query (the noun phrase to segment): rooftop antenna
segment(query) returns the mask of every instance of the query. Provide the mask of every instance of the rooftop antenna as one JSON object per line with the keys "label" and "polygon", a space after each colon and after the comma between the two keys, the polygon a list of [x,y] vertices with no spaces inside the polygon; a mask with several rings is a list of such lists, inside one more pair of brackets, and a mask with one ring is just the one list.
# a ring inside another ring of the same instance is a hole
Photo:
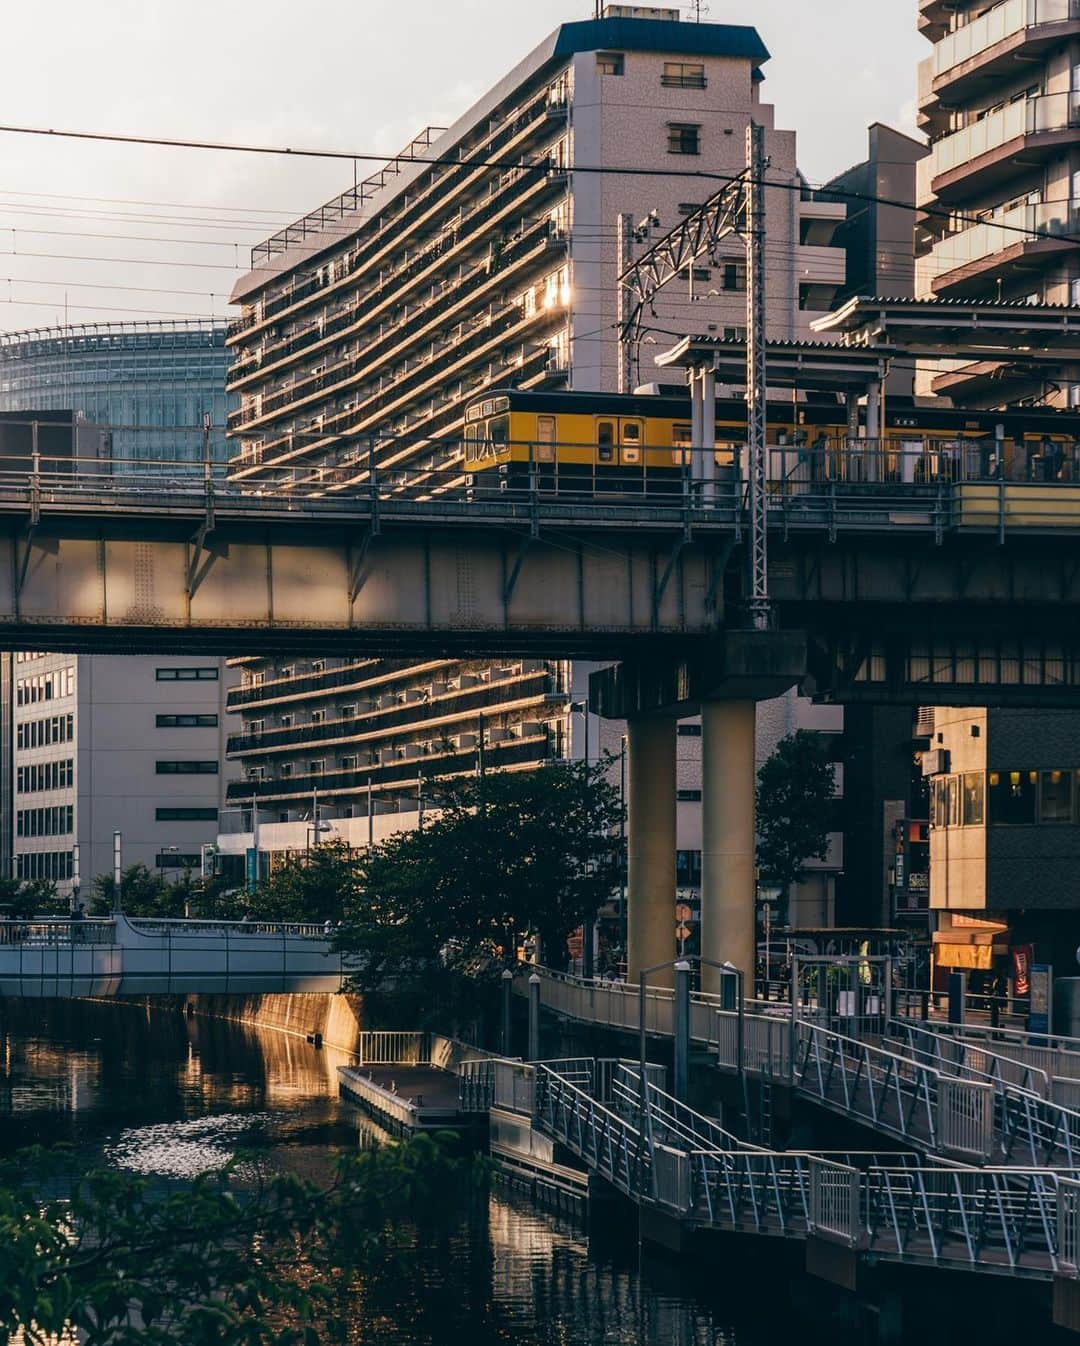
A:
{"label": "rooftop antenna", "polygon": [[690,0],[690,5],[691,15],[694,22],[699,23],[703,21],[703,18],[709,14],[710,10],[708,3],[704,0]]}

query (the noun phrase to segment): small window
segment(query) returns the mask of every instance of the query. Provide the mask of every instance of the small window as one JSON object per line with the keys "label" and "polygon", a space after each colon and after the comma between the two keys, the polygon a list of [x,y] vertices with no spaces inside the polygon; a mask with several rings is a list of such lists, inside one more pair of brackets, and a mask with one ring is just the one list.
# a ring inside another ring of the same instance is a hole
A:
{"label": "small window", "polygon": [[159,760],[156,763],[156,774],[179,775],[217,775],[219,770],[219,764],[217,760],[181,760],[177,761]]}
{"label": "small window", "polygon": [[721,268],[721,286],[724,291],[737,291],[744,288],[740,280],[740,268],[737,261],[732,260],[724,262]]}
{"label": "small window", "polygon": [[963,826],[982,825],[984,818],[984,778],[981,772],[965,773],[963,777]]}
{"label": "small window", "polygon": [[687,724],[679,723],[677,732],[679,737],[691,737],[700,738],[702,734],[702,728],[700,724]]}
{"label": "small window", "polygon": [[1041,771],[1040,794],[1040,821],[1049,823],[1062,822],[1072,822],[1072,773],[1062,770]]}
{"label": "small window", "polygon": [[609,52],[599,52],[596,59],[597,63],[597,73],[602,76],[623,76],[625,72],[625,58],[623,53]]}
{"label": "small window", "polygon": [[700,155],[700,125],[672,123],[668,127],[668,152],[672,154],[685,155]]}
{"label": "small window", "polygon": [[323,773],[324,767],[324,759],[310,760],[309,769],[309,775],[319,775]]}
{"label": "small window", "polygon": [[216,667],[189,667],[187,668],[157,668],[155,674],[157,681],[217,681],[219,672]]}
{"label": "small window", "polygon": [[[163,728],[201,728],[218,727],[218,715],[208,713],[206,714],[157,714],[156,719],[156,727]],[[251,732],[255,732],[253,724]]]}
{"label": "small window", "polygon": [[216,808],[210,807],[177,807],[166,806],[155,808],[155,820],[164,822],[173,821],[209,822],[218,823],[218,812]]}
{"label": "small window", "polygon": [[679,62],[664,62],[661,82],[663,87],[704,89],[706,85],[705,67],[703,63]]}
{"label": "small window", "polygon": [[702,798],[702,791],[699,789],[679,789],[676,796],[678,802],[700,802]]}
{"label": "small window", "polygon": [[613,461],[615,441],[615,425],[613,421],[603,420],[597,423],[597,451],[598,461],[602,463],[609,463]]}

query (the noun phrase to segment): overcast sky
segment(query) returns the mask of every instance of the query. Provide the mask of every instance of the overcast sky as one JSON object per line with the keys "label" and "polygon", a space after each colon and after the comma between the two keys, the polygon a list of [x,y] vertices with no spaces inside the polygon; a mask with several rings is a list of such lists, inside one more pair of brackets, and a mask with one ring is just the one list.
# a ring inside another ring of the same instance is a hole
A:
{"label": "overcast sky", "polygon": [[[187,0],[7,0],[3,7],[4,77],[0,84],[0,123],[393,154],[426,124],[448,125],[560,22],[592,16],[589,0]],[[226,297],[252,243],[351,184],[353,167],[348,163],[76,142],[0,133],[0,331],[71,321],[229,313]],[[710,20],[755,24],[771,52],[764,95],[777,106],[777,126],[798,130],[801,168],[812,181],[821,181],[863,157],[866,125],[878,119],[913,132],[915,69],[929,48],[917,35],[915,0],[709,0]]]}

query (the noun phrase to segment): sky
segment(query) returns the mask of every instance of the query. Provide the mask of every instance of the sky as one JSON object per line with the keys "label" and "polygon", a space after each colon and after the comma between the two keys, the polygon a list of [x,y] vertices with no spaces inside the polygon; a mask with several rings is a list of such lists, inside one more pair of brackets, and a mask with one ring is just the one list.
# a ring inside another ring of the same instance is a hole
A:
{"label": "sky", "polygon": [[[0,124],[393,155],[425,125],[449,125],[559,23],[592,16],[592,0],[212,0],[6,0],[3,16],[5,68],[0,87]],[[352,184],[353,163],[62,140],[0,131],[0,331],[84,321],[232,314],[227,295],[253,244]],[[771,54],[763,97],[777,106],[777,127],[798,130],[800,166],[811,182],[821,181],[865,157],[866,126],[878,119],[913,134],[916,64],[930,49],[917,33],[915,0],[708,0],[708,20],[756,25]],[[359,163],[360,178],[375,167]]]}

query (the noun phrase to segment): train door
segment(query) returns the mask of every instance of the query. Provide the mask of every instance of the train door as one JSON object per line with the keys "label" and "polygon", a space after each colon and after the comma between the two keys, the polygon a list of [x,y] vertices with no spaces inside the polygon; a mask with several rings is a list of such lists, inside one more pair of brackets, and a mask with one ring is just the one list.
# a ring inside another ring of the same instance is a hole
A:
{"label": "train door", "polygon": [[555,488],[557,468],[557,423],[555,415],[538,415],[535,449],[535,470],[538,489],[551,490]]}
{"label": "train door", "polygon": [[598,486],[602,489],[631,490],[640,491],[644,458],[644,420],[639,417],[599,417],[596,423]]}

